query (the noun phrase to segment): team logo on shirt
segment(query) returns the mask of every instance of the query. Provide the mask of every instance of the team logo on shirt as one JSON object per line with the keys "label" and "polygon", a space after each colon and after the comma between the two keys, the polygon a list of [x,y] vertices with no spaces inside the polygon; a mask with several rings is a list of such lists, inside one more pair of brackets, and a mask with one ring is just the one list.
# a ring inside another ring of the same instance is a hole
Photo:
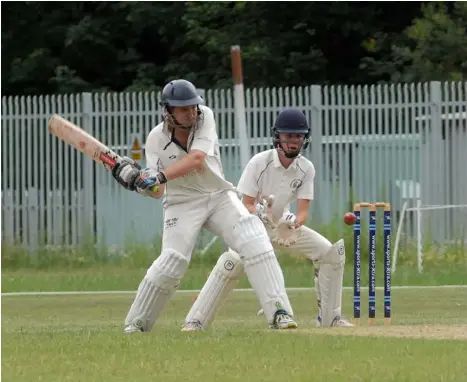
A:
{"label": "team logo on shirt", "polygon": [[295,179],[291,182],[290,186],[291,188],[296,189],[302,185],[302,181],[299,179]]}
{"label": "team logo on shirt", "polygon": [[176,226],[179,219],[176,216],[175,218],[171,218],[166,220],[165,223],[166,228],[171,228]]}

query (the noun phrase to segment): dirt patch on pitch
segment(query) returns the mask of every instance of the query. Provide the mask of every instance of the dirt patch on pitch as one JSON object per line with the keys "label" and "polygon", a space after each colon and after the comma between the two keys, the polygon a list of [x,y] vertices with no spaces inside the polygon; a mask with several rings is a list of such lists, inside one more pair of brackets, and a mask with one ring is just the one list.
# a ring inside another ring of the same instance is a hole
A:
{"label": "dirt patch on pitch", "polygon": [[[363,326],[351,328],[313,329],[305,330],[314,334],[339,335],[360,336],[388,337],[407,338],[436,339],[444,339],[467,340],[467,325],[406,325],[402,326],[394,325],[389,327],[383,326],[365,327]],[[300,328],[297,332],[301,332]]]}

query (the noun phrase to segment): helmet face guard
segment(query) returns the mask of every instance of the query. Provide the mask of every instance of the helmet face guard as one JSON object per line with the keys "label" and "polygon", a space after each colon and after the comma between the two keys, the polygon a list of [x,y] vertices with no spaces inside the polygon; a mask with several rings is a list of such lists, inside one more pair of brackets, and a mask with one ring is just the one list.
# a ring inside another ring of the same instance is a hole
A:
{"label": "helmet face guard", "polygon": [[[296,157],[300,154],[302,150],[306,150],[308,146],[310,141],[309,137],[310,133],[309,131],[298,130],[290,131],[291,130],[285,131],[279,131],[273,128],[274,134],[274,147],[284,152],[285,156],[290,159]],[[299,143],[294,140],[285,140],[280,138],[280,134],[288,134],[293,135],[298,134],[303,135],[303,140]],[[289,144],[298,145],[297,149],[291,150],[288,146]]]}

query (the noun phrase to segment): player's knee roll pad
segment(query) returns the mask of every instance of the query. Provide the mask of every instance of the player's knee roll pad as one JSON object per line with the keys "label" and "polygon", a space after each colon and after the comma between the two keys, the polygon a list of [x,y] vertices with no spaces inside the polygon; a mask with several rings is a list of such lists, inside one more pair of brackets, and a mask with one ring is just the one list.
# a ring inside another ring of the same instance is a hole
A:
{"label": "player's knee roll pad", "polygon": [[322,260],[318,262],[322,265],[327,264],[331,264],[335,266],[344,266],[346,258],[345,251],[344,241],[345,240],[341,239],[334,243],[331,247],[324,255]]}
{"label": "player's knee roll pad", "polygon": [[239,280],[244,274],[244,269],[243,262],[238,254],[234,250],[230,250],[223,253],[219,258],[215,267],[215,270],[222,274],[226,279],[233,280]]}
{"label": "player's knee roll pad", "polygon": [[254,215],[248,215],[240,218],[240,219],[234,227],[234,233],[236,241],[236,249],[242,259],[246,262],[254,261],[255,258],[264,254],[274,252],[273,247],[265,227],[264,225],[258,217]]}
{"label": "player's knee roll pad", "polygon": [[341,310],[343,274],[346,257],[345,254],[344,240],[341,239],[334,244],[318,263],[318,267],[319,271],[318,276],[318,288],[320,295],[319,297],[321,301],[321,318],[322,326],[330,326],[336,316],[340,316]]}
{"label": "player's knee roll pad", "polygon": [[170,290],[178,287],[183,276],[188,268],[189,264],[187,257],[177,251],[171,249],[167,249],[162,252],[160,256],[156,259],[147,271],[146,276],[147,279],[156,286],[165,290]]}

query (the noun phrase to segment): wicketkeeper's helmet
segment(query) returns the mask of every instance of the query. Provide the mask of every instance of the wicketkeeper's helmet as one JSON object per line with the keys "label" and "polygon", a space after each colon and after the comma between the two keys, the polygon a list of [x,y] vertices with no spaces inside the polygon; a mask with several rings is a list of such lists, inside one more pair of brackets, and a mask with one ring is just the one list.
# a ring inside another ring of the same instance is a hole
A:
{"label": "wicketkeeper's helmet", "polygon": [[305,136],[304,145],[303,143],[302,149],[306,149],[310,141],[311,128],[309,126],[306,117],[302,111],[298,109],[294,108],[287,108],[280,112],[275,121],[275,123],[272,129],[273,137],[273,144],[275,148],[280,147],[279,133],[292,134],[304,134]]}

